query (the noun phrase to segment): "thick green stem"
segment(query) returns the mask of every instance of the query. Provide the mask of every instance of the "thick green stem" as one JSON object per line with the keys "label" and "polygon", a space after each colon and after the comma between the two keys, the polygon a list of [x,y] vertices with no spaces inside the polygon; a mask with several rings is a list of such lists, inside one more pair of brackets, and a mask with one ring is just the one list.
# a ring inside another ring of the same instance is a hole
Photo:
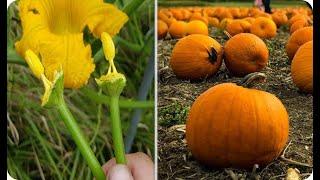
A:
{"label": "thick green stem", "polygon": [[122,134],[121,123],[120,119],[119,106],[119,97],[117,96],[112,96],[110,99],[110,110],[111,120],[112,132],[114,148],[116,161],[117,164],[126,164],[126,162],[124,146]]}
{"label": "thick green stem", "polygon": [[60,102],[57,107],[60,114],[65,124],[82,155],[88,164],[93,174],[97,180],[104,180],[107,178],[106,177],[98,161],[90,147],[89,144],[84,136],[81,131],[74,118],[64,102],[63,98],[61,98]]}
{"label": "thick green stem", "polygon": [[[122,108],[135,108],[133,109],[140,108],[153,108],[154,106],[154,101],[140,101],[125,99],[120,99],[119,102],[119,107]],[[100,103],[109,105],[110,103],[110,97],[98,93],[90,88],[85,87],[80,90],[84,93],[85,97],[86,96],[97,103]]]}

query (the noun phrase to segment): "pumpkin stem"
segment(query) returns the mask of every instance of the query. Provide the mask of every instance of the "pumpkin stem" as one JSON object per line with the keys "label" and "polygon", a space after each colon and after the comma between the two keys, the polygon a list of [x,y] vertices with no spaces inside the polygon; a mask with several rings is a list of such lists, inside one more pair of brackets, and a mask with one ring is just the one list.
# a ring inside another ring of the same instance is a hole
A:
{"label": "pumpkin stem", "polygon": [[253,72],[255,73],[251,73],[245,76],[241,82],[239,84],[244,87],[249,88],[253,87],[253,86],[258,83],[265,82],[266,80],[266,76],[267,78],[266,74],[259,72]]}
{"label": "pumpkin stem", "polygon": [[218,54],[214,47],[211,47],[209,51],[208,49],[207,51],[209,55],[209,61],[213,64],[217,62]]}
{"label": "pumpkin stem", "polygon": [[231,36],[230,33],[229,33],[225,30],[223,31],[224,33],[228,38],[228,39],[232,38],[232,34]]}

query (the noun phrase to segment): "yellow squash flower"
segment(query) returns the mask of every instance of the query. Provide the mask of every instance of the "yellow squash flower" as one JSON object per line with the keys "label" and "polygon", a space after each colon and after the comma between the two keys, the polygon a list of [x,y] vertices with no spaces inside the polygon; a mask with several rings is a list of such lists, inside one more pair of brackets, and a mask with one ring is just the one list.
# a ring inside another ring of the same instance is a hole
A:
{"label": "yellow squash flower", "polygon": [[28,49],[32,50],[36,55],[40,55],[45,75],[51,82],[54,78],[54,74],[61,66],[64,76],[64,87],[76,89],[86,84],[95,67],[91,54],[91,49],[90,45],[85,45],[83,38],[83,29],[87,26],[96,38],[100,38],[102,32],[106,32],[112,36],[118,33],[121,28],[128,19],[127,15],[119,10],[114,5],[105,3],[101,0],[19,0],[19,10],[23,31],[23,35],[20,41],[15,44],[17,52],[24,58]]}

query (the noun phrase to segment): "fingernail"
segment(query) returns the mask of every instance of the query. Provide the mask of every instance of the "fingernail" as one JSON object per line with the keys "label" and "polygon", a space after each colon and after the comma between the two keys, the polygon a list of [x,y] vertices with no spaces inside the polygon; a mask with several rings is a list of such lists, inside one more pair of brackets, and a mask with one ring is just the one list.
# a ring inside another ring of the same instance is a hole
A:
{"label": "fingernail", "polygon": [[116,165],[112,167],[109,172],[108,176],[108,180],[133,180],[133,178],[131,172],[126,165]]}

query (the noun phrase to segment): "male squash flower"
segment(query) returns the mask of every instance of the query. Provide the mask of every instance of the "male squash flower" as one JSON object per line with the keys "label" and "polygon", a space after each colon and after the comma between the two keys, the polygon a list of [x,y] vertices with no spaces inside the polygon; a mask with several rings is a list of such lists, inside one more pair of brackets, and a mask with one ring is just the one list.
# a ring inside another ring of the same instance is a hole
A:
{"label": "male squash flower", "polygon": [[112,36],[118,33],[121,28],[128,19],[127,15],[119,10],[114,5],[105,3],[101,0],[19,0],[19,11],[22,24],[23,35],[20,41],[16,42],[15,46],[17,51],[22,57],[26,57],[26,51],[29,49],[41,57],[41,63],[44,68],[44,74],[50,81],[54,81],[54,73],[62,68],[64,76],[64,87],[67,88],[77,89],[86,84],[95,67],[91,54],[91,49],[90,45],[85,45],[83,38],[83,31],[86,26],[90,29],[94,36],[100,38],[102,32],[106,32]]}

